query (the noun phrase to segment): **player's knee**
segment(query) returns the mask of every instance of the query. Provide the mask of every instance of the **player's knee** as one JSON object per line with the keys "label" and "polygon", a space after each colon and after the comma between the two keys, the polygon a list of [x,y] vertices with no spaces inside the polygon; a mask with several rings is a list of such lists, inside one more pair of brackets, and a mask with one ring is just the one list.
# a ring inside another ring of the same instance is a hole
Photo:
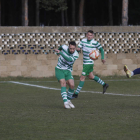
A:
{"label": "player's knee", "polygon": [[66,87],[66,81],[61,81],[60,84],[61,82],[61,87]]}
{"label": "player's knee", "polygon": [[91,80],[95,78],[93,76],[89,76],[89,80],[90,78]]}
{"label": "player's knee", "polygon": [[85,76],[81,76],[80,79],[80,81],[84,81],[85,80]]}
{"label": "player's knee", "polygon": [[66,83],[62,83],[61,86],[62,87],[66,87]]}
{"label": "player's knee", "polygon": [[74,89],[74,84],[71,84],[70,87],[72,89]]}
{"label": "player's knee", "polygon": [[94,80],[94,75],[89,75],[88,78],[92,80],[93,78]]}

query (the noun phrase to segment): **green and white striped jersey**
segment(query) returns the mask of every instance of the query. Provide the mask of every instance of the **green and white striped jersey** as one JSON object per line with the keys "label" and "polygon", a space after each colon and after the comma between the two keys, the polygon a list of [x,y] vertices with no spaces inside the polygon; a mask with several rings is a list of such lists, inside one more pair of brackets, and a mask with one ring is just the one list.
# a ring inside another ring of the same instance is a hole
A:
{"label": "green and white striped jersey", "polygon": [[[67,70],[72,71],[73,65],[76,59],[78,59],[79,55],[77,51],[75,49],[75,51],[72,55],[69,51],[69,47],[66,45],[62,45],[60,49],[58,50],[61,50],[60,57],[58,58],[58,62],[56,67],[59,69]],[[63,57],[64,54],[67,58],[67,60]],[[63,55],[61,55],[62,53]]]}
{"label": "green and white striped jersey", "polygon": [[98,49],[98,50],[102,48],[103,47],[99,44],[101,43],[99,43],[93,39],[91,40],[87,40],[87,38],[85,38],[81,40],[78,46],[80,48],[83,50],[83,64],[94,64],[94,61],[90,59],[89,54],[92,50],[94,50]]}

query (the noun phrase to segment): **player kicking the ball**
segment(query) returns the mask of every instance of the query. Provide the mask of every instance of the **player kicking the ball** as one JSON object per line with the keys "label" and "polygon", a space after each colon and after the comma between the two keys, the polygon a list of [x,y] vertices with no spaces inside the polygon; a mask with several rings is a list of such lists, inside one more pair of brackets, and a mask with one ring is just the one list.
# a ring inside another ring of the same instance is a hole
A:
{"label": "player kicking the ball", "polygon": [[103,86],[103,94],[104,94],[109,86],[108,84],[107,84],[97,76],[95,76],[93,75],[93,71],[94,61],[90,59],[89,54],[91,51],[92,50],[98,49],[101,53],[101,60],[103,64],[105,63],[104,56],[104,51],[102,47],[98,42],[93,39],[94,35],[93,36],[93,31],[91,30],[89,30],[86,35],[87,38],[81,40],[81,41],[78,46],[77,51],[80,51],[81,48],[83,51],[83,69],[82,74],[80,78],[80,82],[75,93],[73,94],[72,98],[77,98],[78,96],[78,94],[81,90],[84,84],[86,76],[88,76],[88,78],[95,81]]}
{"label": "player kicking the ball", "polygon": [[138,68],[132,71],[131,72],[125,64],[124,69],[125,72],[127,77],[130,78],[135,75],[140,74],[140,68]]}
{"label": "player kicking the ball", "polygon": [[[75,107],[70,100],[71,100],[72,96],[74,92],[74,81],[73,77],[71,73],[73,65],[75,61],[79,56],[78,52],[76,50],[76,43],[73,41],[72,40],[69,44],[69,46],[64,45],[60,46],[58,50],[56,48],[55,50],[58,55],[60,55],[59,59],[58,60],[57,66],[55,68],[55,73],[56,77],[60,83],[61,87],[61,95],[63,99],[64,105],[64,106],[66,109],[75,108]],[[70,85],[69,86],[68,93],[66,91],[66,84]]]}

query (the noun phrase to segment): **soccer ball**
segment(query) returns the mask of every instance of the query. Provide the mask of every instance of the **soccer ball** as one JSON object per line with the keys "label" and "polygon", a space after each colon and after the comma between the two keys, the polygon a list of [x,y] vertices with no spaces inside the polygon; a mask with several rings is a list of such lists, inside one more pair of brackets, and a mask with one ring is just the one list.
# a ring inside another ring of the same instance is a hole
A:
{"label": "soccer ball", "polygon": [[95,60],[97,60],[99,56],[99,51],[97,50],[92,50],[89,55],[90,59]]}

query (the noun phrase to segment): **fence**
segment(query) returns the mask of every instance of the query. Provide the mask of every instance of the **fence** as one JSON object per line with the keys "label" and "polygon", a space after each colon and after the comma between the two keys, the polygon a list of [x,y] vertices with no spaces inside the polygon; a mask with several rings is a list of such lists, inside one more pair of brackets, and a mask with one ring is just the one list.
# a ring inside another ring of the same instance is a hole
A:
{"label": "fence", "polygon": [[[58,48],[60,45],[64,44],[68,45],[68,42],[72,40],[75,41],[76,41],[77,45],[80,41],[80,40],[86,36],[86,33],[24,33],[20,34],[0,34],[0,47],[1,53],[5,55],[8,54],[45,54],[54,53],[54,49]],[[96,40],[101,43],[103,48],[104,48],[105,54],[112,53],[139,53],[140,51],[140,33],[95,33],[94,35],[95,40]]]}
{"label": "fence", "polygon": [[[116,74],[123,75],[122,68],[124,64],[128,64],[132,68],[140,67],[139,65],[140,41],[140,26],[132,27],[42,27],[1,27],[0,36],[0,72],[1,76],[29,76],[38,77],[54,76],[54,68],[57,62],[57,57],[54,53],[54,49],[58,48],[60,45],[64,44],[68,45],[68,42],[72,40],[78,44],[82,38],[85,38],[87,30],[91,29],[95,32],[94,37],[98,42],[100,42],[105,52],[105,57],[107,61],[106,65],[102,66],[100,62],[98,61],[95,62],[95,70],[98,70],[97,73],[104,75]],[[80,54],[80,59],[76,61],[78,65],[74,65],[74,70],[73,75],[80,75],[82,68],[82,54]],[[29,57],[32,62],[36,59],[36,65],[34,62],[34,70],[29,63]],[[46,61],[43,65],[41,61]],[[10,63],[7,61],[9,59]],[[131,58],[130,56],[131,53]]]}

